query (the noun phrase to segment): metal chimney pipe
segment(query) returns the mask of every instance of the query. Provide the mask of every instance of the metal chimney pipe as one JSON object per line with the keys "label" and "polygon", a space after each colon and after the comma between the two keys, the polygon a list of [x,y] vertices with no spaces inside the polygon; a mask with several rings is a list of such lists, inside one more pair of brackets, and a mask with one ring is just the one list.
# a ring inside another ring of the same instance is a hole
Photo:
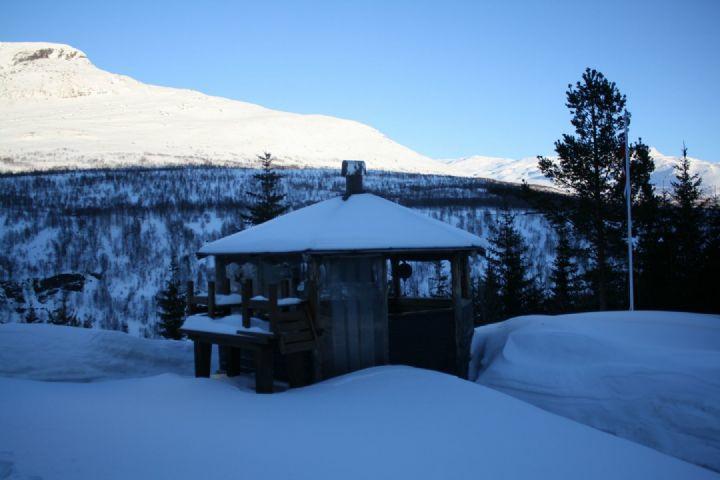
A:
{"label": "metal chimney pipe", "polygon": [[342,163],[342,176],[344,176],[346,180],[346,190],[343,197],[346,201],[351,195],[364,193],[363,181],[363,177],[366,172],[365,162],[358,160],[344,160]]}

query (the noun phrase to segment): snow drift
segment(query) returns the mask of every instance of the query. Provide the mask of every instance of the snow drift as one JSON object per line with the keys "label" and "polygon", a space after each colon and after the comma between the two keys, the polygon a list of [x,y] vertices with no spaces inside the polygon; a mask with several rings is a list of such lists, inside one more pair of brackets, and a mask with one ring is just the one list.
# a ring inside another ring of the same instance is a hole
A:
{"label": "snow drift", "polygon": [[489,478],[519,479],[538,478],[569,479],[709,479],[718,477],[709,471],[552,414],[498,392],[447,375],[405,367],[379,367],[344,376],[314,386],[272,395],[258,395],[227,380],[185,378],[170,374],[153,377],[78,384],[0,378],[0,471],[10,478],[77,479],[119,479],[142,478],[165,479],[205,478],[298,479],[466,479]]}
{"label": "snow drift", "polygon": [[571,315],[518,317],[504,322],[476,328],[472,346],[471,379],[547,410],[649,446],[697,464],[720,470],[720,316],[665,312],[599,312]]}
{"label": "snow drift", "polygon": [[24,324],[11,323],[0,325],[0,376],[49,381],[87,381],[146,376],[170,372],[183,375],[192,375],[194,371],[193,364],[192,344],[187,342],[141,339],[118,331],[114,331],[57,326],[45,324]]}

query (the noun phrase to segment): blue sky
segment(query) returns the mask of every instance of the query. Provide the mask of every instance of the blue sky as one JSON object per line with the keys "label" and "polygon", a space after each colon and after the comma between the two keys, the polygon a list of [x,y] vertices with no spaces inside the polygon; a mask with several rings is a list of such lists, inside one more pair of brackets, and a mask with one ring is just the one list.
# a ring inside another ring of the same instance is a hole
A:
{"label": "blue sky", "polygon": [[577,80],[587,65],[603,71],[628,97],[633,118],[632,133],[665,153],[677,155],[684,139],[692,156],[720,162],[720,1],[496,1],[345,1],[311,2],[133,1],[53,2],[3,0],[0,17],[0,41],[60,41],[84,50],[98,67],[154,84],[196,89],[206,93],[257,103],[271,108],[304,113],[321,113],[357,120],[374,126],[393,139],[431,157],[442,158],[479,154],[514,158],[552,153],[553,143],[569,126],[569,115],[564,105],[566,85]]}

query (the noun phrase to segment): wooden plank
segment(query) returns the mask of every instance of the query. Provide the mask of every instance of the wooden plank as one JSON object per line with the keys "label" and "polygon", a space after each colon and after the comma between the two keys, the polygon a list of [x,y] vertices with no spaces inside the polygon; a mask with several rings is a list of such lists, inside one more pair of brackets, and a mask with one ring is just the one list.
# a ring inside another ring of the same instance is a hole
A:
{"label": "wooden plank", "polygon": [[243,346],[249,344],[254,344],[263,345],[272,343],[276,340],[273,335],[250,332],[241,332],[232,335],[182,329],[181,331],[185,334],[192,340],[198,340],[220,345],[221,344],[233,346]]}

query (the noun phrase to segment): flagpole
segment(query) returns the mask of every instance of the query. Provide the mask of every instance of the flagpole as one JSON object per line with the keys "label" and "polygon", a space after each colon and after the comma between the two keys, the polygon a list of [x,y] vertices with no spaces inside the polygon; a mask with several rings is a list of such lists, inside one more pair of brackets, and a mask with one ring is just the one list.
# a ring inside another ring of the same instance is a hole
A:
{"label": "flagpole", "polygon": [[629,113],[625,111],[624,123],[625,159],[626,193],[627,215],[627,232],[628,266],[629,305],[629,310],[634,312],[634,291],[633,268],[632,228],[631,204],[632,196],[630,174],[629,129]]}

